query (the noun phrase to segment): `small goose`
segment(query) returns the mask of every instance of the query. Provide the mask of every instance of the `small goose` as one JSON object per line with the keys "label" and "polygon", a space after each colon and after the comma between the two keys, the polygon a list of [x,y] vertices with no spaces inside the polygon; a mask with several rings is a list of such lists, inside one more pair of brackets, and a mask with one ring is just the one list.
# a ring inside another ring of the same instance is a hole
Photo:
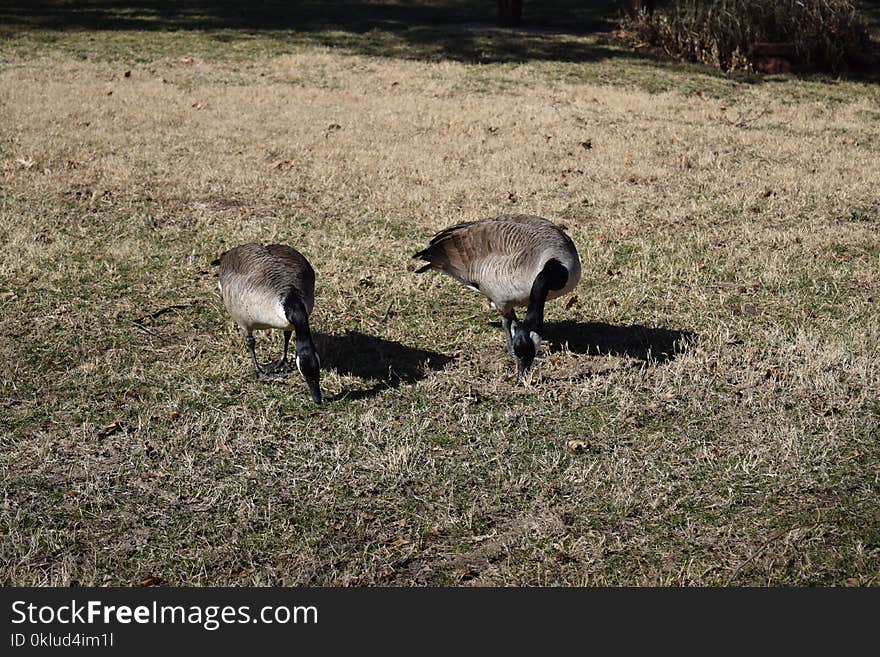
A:
{"label": "small goose", "polygon": [[[296,365],[308,385],[314,403],[322,403],[319,383],[320,361],[311,336],[308,319],[313,307],[315,276],[314,271],[307,259],[292,247],[280,244],[263,245],[251,243],[238,246],[225,252],[213,264],[219,264],[219,285],[225,306],[233,320],[242,328],[257,380],[273,379],[293,371],[287,361],[289,342],[294,328],[296,333]],[[254,329],[281,329],[284,333],[284,347],[280,358],[264,367],[256,361]]]}
{"label": "small goose", "polygon": [[[582,272],[575,244],[558,226],[543,218],[527,215],[502,215],[495,218],[458,224],[444,229],[432,238],[428,247],[412,256],[428,262],[416,272],[421,273],[433,268],[442,271],[489,298],[502,317],[502,326],[506,335],[508,352],[517,359],[517,384],[523,383],[524,375],[531,365],[540,346],[545,301],[570,293],[579,281]],[[523,321],[518,320],[513,309],[517,306],[528,306]]]}

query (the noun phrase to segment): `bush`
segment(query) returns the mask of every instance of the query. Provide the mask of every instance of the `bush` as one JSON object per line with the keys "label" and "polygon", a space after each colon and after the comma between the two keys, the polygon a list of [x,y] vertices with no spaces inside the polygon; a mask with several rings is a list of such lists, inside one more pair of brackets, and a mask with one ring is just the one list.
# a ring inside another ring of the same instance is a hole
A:
{"label": "bush", "polygon": [[665,11],[650,16],[645,13],[623,20],[621,34],[625,39],[638,46],[650,46],[674,57],[690,59],[728,71],[742,70],[753,71],[795,70],[804,71],[836,71],[868,64],[872,57],[872,47],[866,25],[850,0],[673,0]]}

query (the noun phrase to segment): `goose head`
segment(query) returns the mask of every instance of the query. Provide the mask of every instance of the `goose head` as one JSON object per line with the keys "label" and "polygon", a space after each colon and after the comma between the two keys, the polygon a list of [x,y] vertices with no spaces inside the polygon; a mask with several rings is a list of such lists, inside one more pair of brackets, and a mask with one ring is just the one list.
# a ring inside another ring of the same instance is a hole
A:
{"label": "goose head", "polygon": [[312,345],[301,345],[297,344],[296,363],[298,369],[308,385],[312,399],[316,404],[320,404],[322,400],[320,385],[320,358]]}
{"label": "goose head", "polygon": [[523,384],[525,374],[531,366],[540,347],[541,343],[541,337],[525,322],[512,321],[510,329],[514,353],[517,361],[517,384]]}

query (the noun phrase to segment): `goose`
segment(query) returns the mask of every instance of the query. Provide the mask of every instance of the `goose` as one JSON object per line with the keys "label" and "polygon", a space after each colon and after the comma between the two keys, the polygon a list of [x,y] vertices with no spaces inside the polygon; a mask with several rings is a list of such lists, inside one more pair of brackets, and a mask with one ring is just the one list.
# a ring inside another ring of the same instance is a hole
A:
{"label": "goose", "polygon": [[[577,250],[572,240],[560,227],[542,217],[518,214],[462,223],[445,228],[431,239],[428,247],[412,256],[428,262],[415,273],[436,269],[456,279],[468,287],[485,295],[500,313],[508,351],[517,361],[517,384],[522,384],[540,346],[543,329],[544,307],[547,300],[562,296],[572,291],[580,280],[581,266]],[[523,320],[518,320],[514,310],[516,306],[527,306]]]}
{"label": "goose", "polygon": [[[235,247],[223,253],[213,264],[219,265],[219,286],[226,309],[234,321],[241,327],[253,365],[255,380],[275,379],[293,371],[287,361],[289,343],[294,329],[296,336],[296,365],[308,385],[312,400],[316,403],[321,404],[320,378],[320,360],[313,342],[308,321],[314,302],[315,273],[308,260],[297,250],[287,245],[250,243]],[[283,331],[284,343],[282,355],[275,361],[263,367],[257,361],[253,331],[260,329],[279,329]]]}

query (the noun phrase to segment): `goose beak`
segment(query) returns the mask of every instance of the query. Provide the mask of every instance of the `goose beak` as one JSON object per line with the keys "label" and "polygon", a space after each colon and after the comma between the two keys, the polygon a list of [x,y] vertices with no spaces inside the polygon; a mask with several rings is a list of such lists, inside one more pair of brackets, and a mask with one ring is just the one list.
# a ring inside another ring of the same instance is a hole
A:
{"label": "goose beak", "polygon": [[317,378],[313,379],[307,379],[307,383],[309,387],[310,391],[311,397],[314,403],[318,404],[322,404],[322,396],[319,384],[319,380]]}
{"label": "goose beak", "polygon": [[531,363],[527,363],[525,359],[517,358],[517,378],[516,385],[525,385],[525,375]]}

